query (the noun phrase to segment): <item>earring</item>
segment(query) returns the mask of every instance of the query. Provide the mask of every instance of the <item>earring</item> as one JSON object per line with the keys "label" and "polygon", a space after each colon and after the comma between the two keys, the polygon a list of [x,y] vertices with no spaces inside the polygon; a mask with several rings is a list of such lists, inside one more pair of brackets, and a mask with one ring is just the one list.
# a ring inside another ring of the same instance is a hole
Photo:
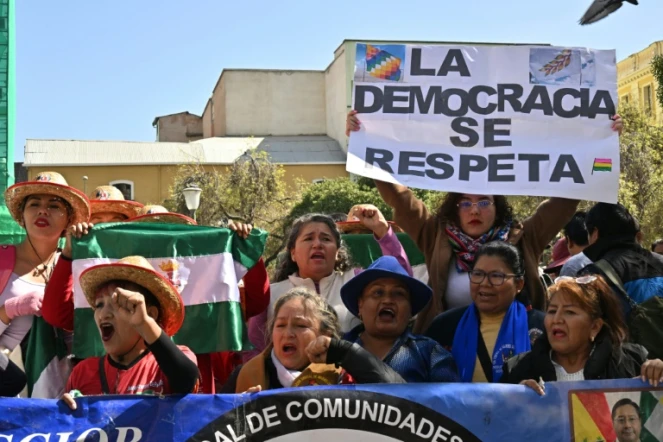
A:
{"label": "earring", "polygon": [[591,342],[594,342],[595,338],[596,337],[592,336],[590,338]]}

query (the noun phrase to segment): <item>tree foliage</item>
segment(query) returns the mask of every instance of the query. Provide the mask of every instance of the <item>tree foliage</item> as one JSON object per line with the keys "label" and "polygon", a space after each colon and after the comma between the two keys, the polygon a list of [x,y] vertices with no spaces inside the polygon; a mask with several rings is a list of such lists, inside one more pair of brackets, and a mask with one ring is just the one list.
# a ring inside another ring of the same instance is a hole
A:
{"label": "tree foliage", "polygon": [[170,190],[170,199],[163,203],[170,210],[181,213],[188,214],[182,190],[188,187],[196,186],[202,189],[199,208],[196,213],[199,225],[225,226],[230,219],[250,224],[265,229],[270,233],[265,254],[266,260],[272,261],[282,247],[283,239],[283,224],[293,204],[299,200],[299,185],[289,189],[284,179],[285,170],[282,166],[271,163],[267,153],[253,150],[249,150],[230,166],[227,171],[216,169],[205,169],[201,164],[189,164],[180,166]]}
{"label": "tree foliage", "polygon": [[[651,120],[634,106],[625,105],[621,107],[619,111],[624,123],[624,127],[620,140],[620,187],[618,199],[639,221],[646,240],[650,241],[663,235],[663,168],[663,130],[659,127],[652,125]],[[536,197],[509,197],[516,219],[523,220],[533,213],[537,206],[546,198]],[[588,201],[580,201],[579,210],[588,210],[596,202]]]}
{"label": "tree foliage", "polygon": [[663,177],[661,173],[663,162],[663,130],[659,127],[650,124],[650,120],[636,108],[631,106],[623,106],[620,110],[624,123],[624,130],[620,139],[621,171],[619,199],[641,223],[642,232],[649,241],[663,234]]}
{"label": "tree foliage", "polygon": [[370,187],[347,178],[337,178],[323,181],[309,186],[304,191],[301,199],[292,209],[289,215],[291,222],[298,217],[308,213],[323,213],[327,214],[340,213],[348,213],[350,209],[353,205],[363,203],[372,204],[379,208],[388,220],[392,218],[392,211],[390,207],[385,204],[375,188]]}
{"label": "tree foliage", "polygon": [[656,93],[658,102],[660,107],[663,108],[663,55],[656,55],[651,62],[651,67],[654,78],[655,77],[657,84],[657,91]]}
{"label": "tree foliage", "polygon": [[[322,213],[329,214],[340,213],[347,214],[352,207],[357,204],[372,204],[379,208],[387,219],[393,219],[393,210],[382,199],[372,179],[362,178],[355,180],[348,178],[335,178],[311,185],[303,191],[301,200],[293,207],[289,215],[289,221],[291,222],[298,217],[308,213]],[[412,189],[415,193],[427,206],[431,210],[435,210],[443,193],[417,189]]]}

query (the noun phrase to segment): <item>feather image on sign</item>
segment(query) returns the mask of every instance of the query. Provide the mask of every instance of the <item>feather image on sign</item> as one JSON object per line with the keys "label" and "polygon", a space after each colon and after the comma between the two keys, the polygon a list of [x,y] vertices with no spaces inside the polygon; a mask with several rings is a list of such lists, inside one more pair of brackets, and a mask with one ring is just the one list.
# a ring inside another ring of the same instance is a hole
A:
{"label": "feather image on sign", "polygon": [[375,45],[359,43],[356,47],[355,68],[355,81],[366,82],[401,82],[403,79],[403,68],[405,61],[405,45]]}
{"label": "feather image on sign", "polygon": [[544,65],[539,71],[544,72],[546,76],[553,74],[560,71],[569,66],[571,60],[572,50],[563,50],[552,60]]}
{"label": "feather image on sign", "polygon": [[530,48],[530,83],[542,85],[566,85],[592,87],[595,82],[595,67],[593,54],[589,51],[583,51],[575,49],[547,48]]}

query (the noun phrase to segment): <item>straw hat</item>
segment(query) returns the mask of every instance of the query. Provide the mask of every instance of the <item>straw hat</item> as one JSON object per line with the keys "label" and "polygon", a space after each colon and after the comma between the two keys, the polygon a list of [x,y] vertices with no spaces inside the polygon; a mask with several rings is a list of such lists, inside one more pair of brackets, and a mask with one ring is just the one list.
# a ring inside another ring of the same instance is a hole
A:
{"label": "straw hat", "polygon": [[[336,222],[337,227],[342,234],[372,234],[373,232],[362,224],[360,221],[349,221],[345,222]],[[404,231],[396,224],[392,221],[388,221],[388,223],[391,227],[394,233],[400,233]]]}
{"label": "straw hat", "polygon": [[197,225],[196,221],[186,216],[176,213],[169,212],[167,209],[162,206],[156,205],[146,205],[140,210],[139,215],[128,220],[132,222],[141,222],[164,223],[180,224]]}
{"label": "straw hat", "polygon": [[101,286],[109,281],[118,280],[130,281],[143,287],[155,296],[159,303],[163,317],[159,318],[158,322],[168,336],[173,336],[180,328],[184,319],[184,307],[182,299],[176,288],[163,276],[155,271],[149,262],[143,256],[130,256],[113,263],[94,266],[87,269],[80,275],[80,284],[89,304],[94,308],[96,293]]}
{"label": "straw hat", "polygon": [[89,196],[92,214],[99,213],[115,213],[123,215],[129,218],[137,216],[140,212],[143,205],[137,202],[125,200],[123,193],[114,186],[109,185],[97,187]]}
{"label": "straw hat", "polygon": [[6,204],[13,218],[20,223],[23,217],[21,211],[21,206],[24,200],[30,195],[43,194],[53,195],[60,198],[69,203],[73,210],[71,223],[74,224],[88,221],[91,213],[89,200],[84,193],[72,187],[70,187],[62,175],[56,172],[41,172],[36,176],[34,180],[15,184],[7,189],[5,195]]}

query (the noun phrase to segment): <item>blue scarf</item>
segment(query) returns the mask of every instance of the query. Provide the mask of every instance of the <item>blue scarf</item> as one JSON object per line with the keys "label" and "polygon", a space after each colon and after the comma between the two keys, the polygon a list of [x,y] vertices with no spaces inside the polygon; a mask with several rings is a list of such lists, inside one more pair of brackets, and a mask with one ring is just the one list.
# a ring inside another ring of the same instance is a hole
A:
{"label": "blue scarf", "polygon": [[[493,384],[499,382],[503,372],[503,365],[512,356],[531,350],[529,335],[527,309],[521,302],[513,301],[502,322],[495,345],[492,357]],[[456,330],[453,342],[452,353],[457,364],[462,382],[472,382],[477,356],[478,339],[480,331],[478,314],[475,305],[471,304],[464,314]]]}

